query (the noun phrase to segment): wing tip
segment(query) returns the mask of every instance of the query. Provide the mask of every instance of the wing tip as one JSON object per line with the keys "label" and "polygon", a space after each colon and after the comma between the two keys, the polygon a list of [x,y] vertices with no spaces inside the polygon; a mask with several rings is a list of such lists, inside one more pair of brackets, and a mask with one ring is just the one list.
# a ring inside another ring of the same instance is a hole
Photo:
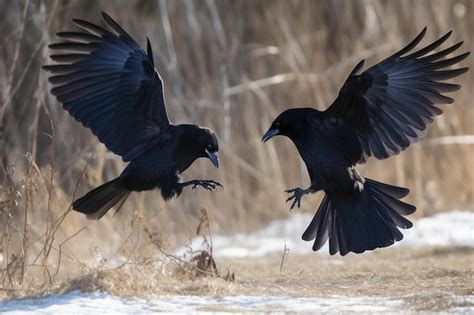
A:
{"label": "wing tip", "polygon": [[451,52],[456,50],[460,48],[464,43],[464,41],[461,41],[448,48],[448,49],[453,51],[451,51]]}
{"label": "wing tip", "polygon": [[454,69],[457,70],[457,74],[455,75],[461,75],[467,72],[467,70],[468,72],[470,68],[468,67],[461,67],[463,68]]}
{"label": "wing tip", "polygon": [[427,30],[427,26],[424,26],[422,30],[415,38],[407,47],[412,46],[409,50],[410,50],[416,46],[424,37],[426,34]]}
{"label": "wing tip", "polygon": [[442,42],[443,43],[452,35],[453,31],[451,30],[449,31],[444,35],[442,36],[436,41],[434,42],[439,42],[441,46]]}
{"label": "wing tip", "polygon": [[106,18],[110,18],[110,16],[103,10],[102,9],[101,14],[104,19]]}
{"label": "wing tip", "polygon": [[47,45],[49,46],[46,46],[50,49],[54,49],[52,50],[57,49],[62,50],[63,44],[69,44],[72,42],[57,42],[55,43],[51,43]]}
{"label": "wing tip", "polygon": [[421,32],[416,36],[415,40],[419,39],[418,40],[418,42],[422,40],[426,34],[427,30],[427,26],[424,26]]}
{"label": "wing tip", "polygon": [[[450,97],[444,96],[444,100],[445,104],[452,104],[454,103],[454,99]],[[436,116],[438,116],[437,114]]]}
{"label": "wing tip", "polygon": [[358,75],[360,71],[363,67],[365,62],[365,59],[362,59],[354,68],[351,72],[348,77],[349,78],[354,75]]}
{"label": "wing tip", "polygon": [[154,61],[152,49],[151,42],[149,38],[147,36],[147,53],[148,57],[150,60],[153,67],[154,67]]}
{"label": "wing tip", "polygon": [[424,37],[427,31],[427,27],[425,26],[422,30],[410,43],[400,50],[394,54],[390,57],[388,58],[396,58],[401,56],[407,53],[417,46]]}
{"label": "wing tip", "polygon": [[82,19],[77,18],[73,18],[72,20],[75,24],[80,26],[81,25],[87,23],[88,23],[88,22]]}
{"label": "wing tip", "polygon": [[102,16],[107,25],[113,29],[116,33],[117,35],[126,37],[127,38],[131,40],[133,40],[133,38],[126,32],[124,28],[109,15],[104,11],[101,11]]}
{"label": "wing tip", "polygon": [[463,57],[459,57],[463,59],[459,60],[461,61],[467,58],[471,53],[472,52],[468,51],[460,55],[461,56]]}
{"label": "wing tip", "polygon": [[457,64],[461,62],[467,58],[470,54],[471,52],[469,51],[467,52],[465,52],[449,59],[445,59],[445,62],[449,62],[448,66],[451,65]]}
{"label": "wing tip", "polygon": [[453,32],[453,30],[449,30],[443,37],[446,37],[447,38],[451,36]]}
{"label": "wing tip", "polygon": [[109,25],[114,24],[116,23],[111,16],[104,11],[101,11],[101,15],[105,22]]}
{"label": "wing tip", "polygon": [[446,92],[452,92],[457,91],[461,89],[461,85],[459,84],[451,84],[451,90]]}
{"label": "wing tip", "polygon": [[71,19],[76,25],[77,26],[86,30],[90,33],[102,36],[110,35],[112,33],[106,29],[93,23],[89,22],[88,21],[76,18]]}

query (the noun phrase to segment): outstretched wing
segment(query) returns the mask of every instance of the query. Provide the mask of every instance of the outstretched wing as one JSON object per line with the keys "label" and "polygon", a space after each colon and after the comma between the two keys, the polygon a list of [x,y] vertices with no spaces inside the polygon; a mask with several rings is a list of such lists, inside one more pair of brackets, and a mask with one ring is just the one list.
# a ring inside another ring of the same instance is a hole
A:
{"label": "outstretched wing", "polygon": [[82,20],[75,19],[74,22],[87,32],[59,32],[58,36],[66,39],[66,42],[50,44],[49,48],[63,52],[49,56],[58,64],[42,66],[53,75],[49,79],[53,86],[51,92],[73,117],[91,130],[108,149],[121,156],[124,161],[130,161],[143,152],[151,145],[159,140],[160,134],[169,124],[164,101],[162,80],[155,69],[150,42],[148,41],[147,53],[110,16],[102,12],[105,22],[111,27],[112,31]]}
{"label": "outstretched wing", "polygon": [[[453,78],[466,72],[468,68],[449,69],[445,68],[458,63],[468,56],[469,52],[447,59],[443,58],[453,52],[461,46],[461,42],[438,52],[427,55],[446,41],[452,32],[450,32],[431,44],[419,50],[407,55],[421,40],[426,33],[426,27],[408,46],[362,73],[358,74],[363,65],[363,60],[355,67],[342,87],[336,100],[324,113],[324,119],[337,130],[336,134],[349,133],[356,136],[347,137],[354,140],[352,145],[359,148],[359,157],[352,156],[353,163],[365,162],[368,157],[372,155],[379,159],[384,159],[401,152],[411,144],[422,139],[426,132],[426,126],[432,121],[434,116],[442,114],[442,110],[432,105],[437,104],[453,103],[453,99],[440,94],[460,89],[460,85],[438,82]],[[349,154],[357,151],[353,149]]]}

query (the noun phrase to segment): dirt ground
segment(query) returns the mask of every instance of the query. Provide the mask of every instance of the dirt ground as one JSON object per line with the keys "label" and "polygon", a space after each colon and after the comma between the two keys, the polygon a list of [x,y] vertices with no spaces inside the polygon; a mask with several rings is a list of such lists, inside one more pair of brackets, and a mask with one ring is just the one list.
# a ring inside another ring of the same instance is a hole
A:
{"label": "dirt ground", "polygon": [[[360,255],[350,254],[344,257],[315,254],[300,256],[289,253],[282,264],[282,254],[256,258],[215,259],[220,276],[199,276],[176,272],[166,274],[161,268],[161,259],[157,263],[129,262],[121,267],[96,269],[90,269],[54,285],[36,289],[21,295],[11,296],[7,299],[32,297],[37,298],[56,293],[63,293],[75,290],[89,292],[104,291],[117,296],[147,298],[178,295],[207,296],[217,298],[228,296],[248,295],[253,296],[279,296],[324,298],[328,297],[382,297],[391,300],[404,301],[404,311],[444,311],[459,307],[474,309],[474,283],[473,279],[474,249],[465,247],[439,248],[394,247],[365,253]],[[220,309],[205,309],[209,311],[225,311]],[[236,277],[232,279],[224,276],[232,274]]]}
{"label": "dirt ground", "polygon": [[349,255],[345,257],[318,255],[296,256],[290,254],[285,260],[280,274],[281,257],[275,256],[262,258],[222,260],[217,261],[220,271],[231,270],[235,275],[235,281],[231,282],[220,279],[200,279],[189,281],[173,281],[160,285],[160,294],[209,295],[215,296],[238,295],[279,295],[305,297],[360,296],[386,297],[390,299],[401,299],[409,305],[411,310],[446,310],[453,307],[474,305],[471,299],[459,299],[460,296],[472,296],[474,292],[473,270],[474,264],[474,248],[425,248],[419,249],[393,248],[357,255]]}

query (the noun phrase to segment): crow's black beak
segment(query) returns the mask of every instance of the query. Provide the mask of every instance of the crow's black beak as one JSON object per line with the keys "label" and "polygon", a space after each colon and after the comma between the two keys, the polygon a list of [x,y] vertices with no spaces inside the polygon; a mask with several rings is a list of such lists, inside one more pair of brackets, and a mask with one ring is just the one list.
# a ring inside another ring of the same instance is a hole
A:
{"label": "crow's black beak", "polygon": [[265,142],[275,136],[279,134],[280,130],[278,129],[269,129],[262,137],[262,142]]}
{"label": "crow's black beak", "polygon": [[208,157],[216,168],[220,167],[219,166],[219,157],[218,152],[210,152],[209,150],[205,149],[205,151]]}

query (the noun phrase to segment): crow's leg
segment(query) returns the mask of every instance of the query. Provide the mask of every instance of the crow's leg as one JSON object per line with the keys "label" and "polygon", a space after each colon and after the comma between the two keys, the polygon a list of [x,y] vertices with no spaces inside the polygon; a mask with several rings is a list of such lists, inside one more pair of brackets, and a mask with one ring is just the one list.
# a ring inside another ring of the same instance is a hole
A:
{"label": "crow's leg", "polygon": [[181,187],[192,185],[192,190],[194,190],[198,187],[200,186],[208,190],[212,191],[212,190],[217,188],[218,187],[223,187],[219,182],[212,180],[193,180],[181,183],[180,182]]}
{"label": "crow's leg", "polygon": [[307,189],[302,189],[298,187],[299,188],[290,189],[285,191],[285,192],[294,194],[286,200],[287,203],[293,200],[292,204],[290,208],[290,211],[297,205],[298,208],[300,208],[301,198],[305,195],[307,194],[316,192],[317,190],[311,187]]}

